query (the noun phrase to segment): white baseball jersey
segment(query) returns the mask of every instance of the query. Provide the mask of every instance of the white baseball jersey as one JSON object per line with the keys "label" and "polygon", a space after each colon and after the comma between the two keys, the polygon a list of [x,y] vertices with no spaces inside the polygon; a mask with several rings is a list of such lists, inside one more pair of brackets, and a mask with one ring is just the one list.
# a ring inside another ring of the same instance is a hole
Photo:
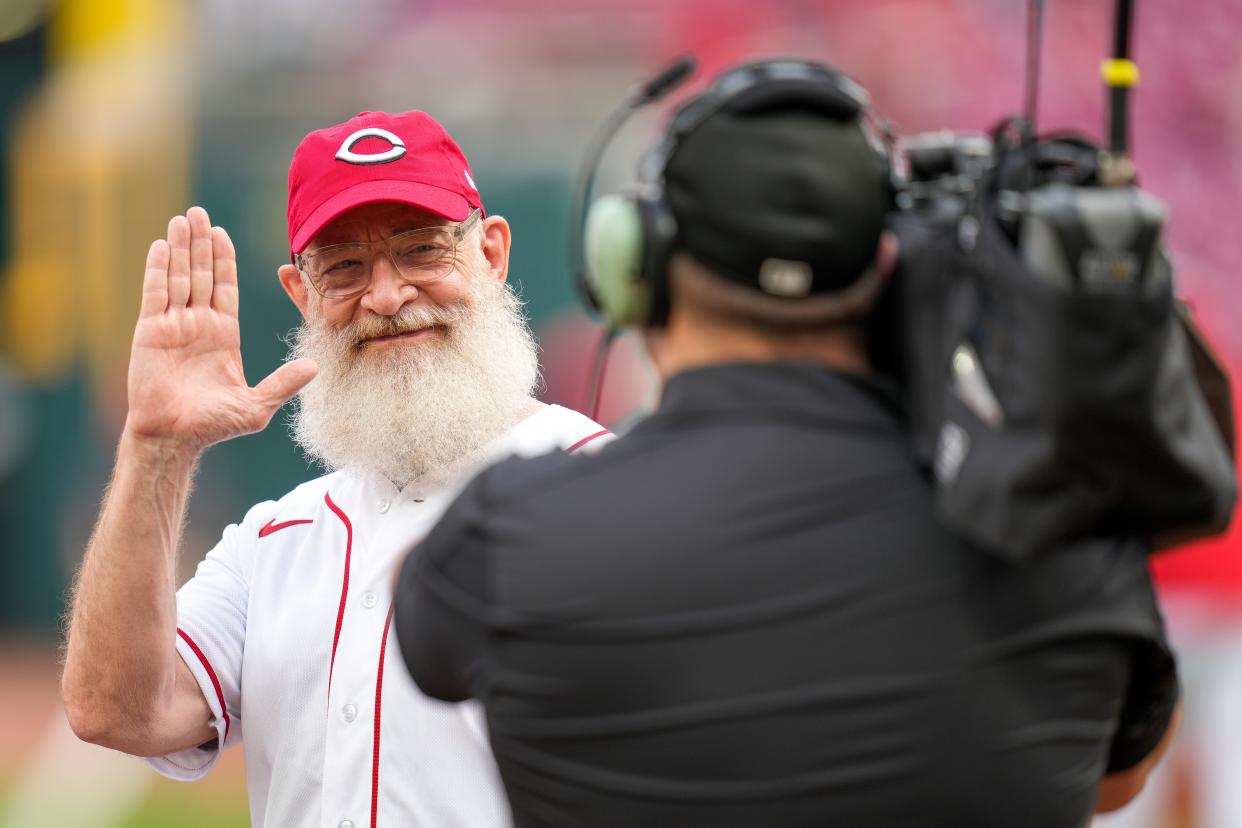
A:
{"label": "white baseball jersey", "polygon": [[[231,525],[178,594],[177,650],[196,677],[213,713],[219,744],[212,749],[194,748],[147,760],[162,774],[187,781],[207,774],[224,747],[244,742],[252,824],[256,828],[321,828],[495,826],[511,824],[508,806],[488,744],[481,712],[474,703],[448,704],[427,698],[413,684],[390,637],[392,579],[397,560],[434,525],[469,474],[448,485],[422,489],[417,482],[401,490],[376,473],[347,468],[303,484],[278,501],[255,505],[240,524]],[[612,438],[609,432],[585,416],[558,406],[548,406],[511,429],[479,456],[492,461],[510,454],[533,455],[559,449],[571,453]]]}

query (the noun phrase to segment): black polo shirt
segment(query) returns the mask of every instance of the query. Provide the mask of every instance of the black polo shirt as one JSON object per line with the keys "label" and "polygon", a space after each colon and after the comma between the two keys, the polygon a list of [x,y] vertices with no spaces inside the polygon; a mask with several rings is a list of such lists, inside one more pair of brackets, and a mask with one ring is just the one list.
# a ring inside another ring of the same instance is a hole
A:
{"label": "black polo shirt", "polygon": [[1038,826],[1084,826],[1102,773],[1136,764],[1164,733],[1176,698],[1176,681],[1140,545],[1117,540],[1080,544],[1014,567],[963,545],[937,524],[926,480],[912,459],[893,398],[878,382],[805,363],[725,365],[681,374],[668,382],[659,411],[595,456],[506,461],[476,477],[406,563],[397,589],[395,630],[412,675],[426,693],[444,700],[482,699],[492,743],[518,826]]}

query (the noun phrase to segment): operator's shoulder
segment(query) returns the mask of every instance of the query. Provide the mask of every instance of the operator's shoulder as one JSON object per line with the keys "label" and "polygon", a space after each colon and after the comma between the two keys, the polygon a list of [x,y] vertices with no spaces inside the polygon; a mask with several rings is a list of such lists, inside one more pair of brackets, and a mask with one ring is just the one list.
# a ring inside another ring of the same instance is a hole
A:
{"label": "operator's shoulder", "polygon": [[636,456],[650,453],[646,441],[632,437],[621,438],[586,417],[583,430],[588,432],[572,442],[566,442],[558,449],[531,456],[514,455],[493,465],[477,477],[469,487],[472,496],[496,507],[538,499],[585,495],[587,490],[607,489],[636,466],[631,462]]}

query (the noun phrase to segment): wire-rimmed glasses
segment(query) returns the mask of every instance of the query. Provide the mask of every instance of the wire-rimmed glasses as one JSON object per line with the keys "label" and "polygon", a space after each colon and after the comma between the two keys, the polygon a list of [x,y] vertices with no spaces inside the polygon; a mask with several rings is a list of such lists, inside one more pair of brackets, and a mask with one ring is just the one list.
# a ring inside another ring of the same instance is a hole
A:
{"label": "wire-rimmed glasses", "polygon": [[348,298],[363,292],[370,283],[372,262],[377,247],[386,253],[403,279],[417,286],[435,283],[451,273],[457,261],[457,252],[461,241],[479,220],[481,212],[476,208],[463,222],[412,229],[374,242],[352,242],[329,245],[296,255],[295,262],[300,270],[306,274],[313,288],[324,298]]}

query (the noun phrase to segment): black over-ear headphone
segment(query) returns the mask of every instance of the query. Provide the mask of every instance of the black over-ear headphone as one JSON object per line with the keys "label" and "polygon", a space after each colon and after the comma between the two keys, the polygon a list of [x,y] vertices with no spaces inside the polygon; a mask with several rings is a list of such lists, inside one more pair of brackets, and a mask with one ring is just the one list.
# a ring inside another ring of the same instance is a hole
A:
{"label": "black over-ear headphone", "polygon": [[[581,297],[610,328],[663,325],[668,315],[667,265],[678,238],[676,221],[664,194],[664,167],[681,142],[720,110],[754,114],[791,105],[808,106],[842,122],[856,121],[867,131],[871,110],[866,92],[848,76],[821,64],[802,60],[768,60],[743,65],[721,74],[707,91],[684,104],[671,121],[661,142],[644,156],[639,169],[637,185],[620,194],[604,196],[586,208],[599,161],[609,141],[634,110],[661,97],[685,79],[693,70],[693,60],[685,57],[638,90],[612,113],[598,133],[584,165],[571,233],[575,236],[574,268]],[[890,153],[884,130],[868,130],[872,144],[891,172]]]}

